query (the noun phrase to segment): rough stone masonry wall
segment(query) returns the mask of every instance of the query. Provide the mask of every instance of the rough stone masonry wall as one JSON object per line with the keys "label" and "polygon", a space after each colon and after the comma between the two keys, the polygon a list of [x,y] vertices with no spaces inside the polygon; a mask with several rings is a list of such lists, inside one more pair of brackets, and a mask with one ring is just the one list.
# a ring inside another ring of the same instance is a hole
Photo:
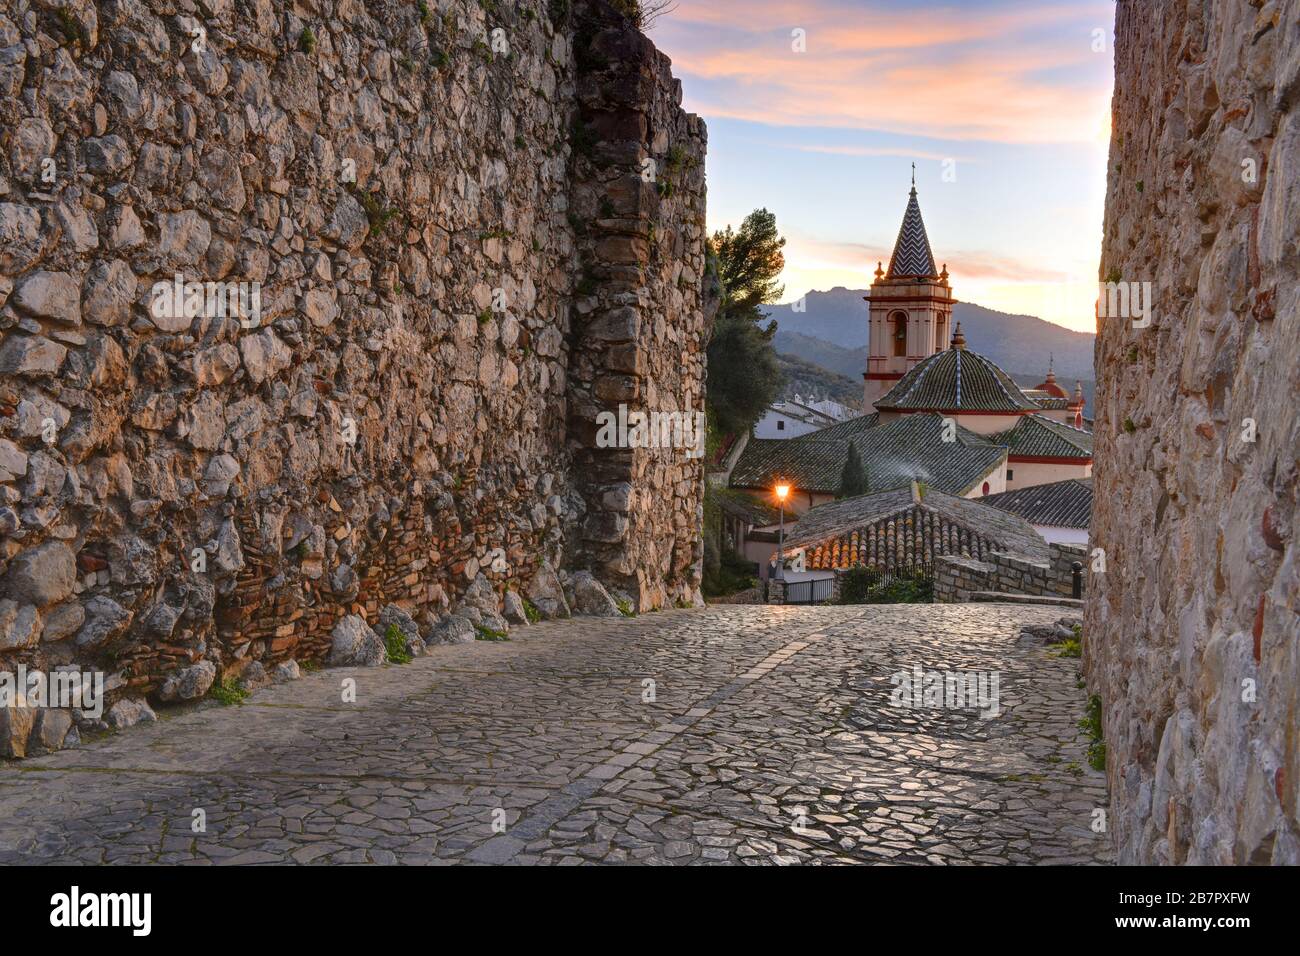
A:
{"label": "rough stone masonry wall", "polygon": [[[601,540],[597,576],[637,582],[641,606],[697,598],[700,470],[638,456],[602,475],[603,487],[574,483],[590,396],[631,395],[672,407],[698,406],[702,389],[703,124],[683,113],[668,61],[602,2],[481,3],[476,0],[203,0],[8,0],[0,10],[0,625],[0,669],[78,664],[106,669],[112,697],[155,695],[167,674],[206,659],[231,676],[255,660],[320,659],[337,618],[397,603],[428,623],[482,574],[496,591],[525,589],[540,568],[591,564],[591,530],[605,520],[618,531]],[[261,282],[261,323],[154,315],[151,288],[179,273],[185,281]],[[675,172],[672,188],[633,185],[624,171],[642,155]],[[638,316],[631,335],[593,348],[626,307]],[[619,392],[609,375],[635,381]]]}
{"label": "rough stone masonry wall", "polygon": [[[620,586],[642,607],[697,602],[703,554],[702,519],[703,442],[704,374],[710,308],[702,301],[705,275],[705,126],[698,117],[681,112],[681,83],[672,77],[667,59],[641,34],[620,27],[618,14],[605,7],[603,14],[586,17],[577,37],[577,57],[584,68],[578,91],[576,178],[572,212],[576,218],[581,281],[595,291],[579,298],[571,370],[570,433],[573,439],[575,483],[588,509],[581,533],[583,558],[602,578]],[[685,415],[693,430],[667,436],[688,447],[599,448],[596,441],[598,414],[618,414],[619,408]],[[699,438],[698,449],[685,440]]]}
{"label": "rough stone masonry wall", "polygon": [[1091,543],[1106,550],[1106,573],[1091,575],[1084,644],[1089,686],[1102,697],[1113,810],[1111,822],[1121,862],[1240,864],[1300,862],[1300,553],[1297,548],[1300,421],[1300,1],[1162,0],[1117,4],[1116,84],[1101,278],[1152,283],[1154,319],[1146,329],[1120,318],[1101,319],[1097,349],[1096,495]]}
{"label": "rough stone masonry wall", "polygon": [[936,603],[959,603],[969,601],[971,592],[994,592],[1049,597],[1073,598],[1073,565],[1076,561],[1084,566],[1081,588],[1086,592],[1088,580],[1087,549],[1080,545],[1053,543],[1049,545],[1050,561],[1042,562],[997,552],[986,555],[984,560],[960,556],[939,556],[935,562],[934,599]]}

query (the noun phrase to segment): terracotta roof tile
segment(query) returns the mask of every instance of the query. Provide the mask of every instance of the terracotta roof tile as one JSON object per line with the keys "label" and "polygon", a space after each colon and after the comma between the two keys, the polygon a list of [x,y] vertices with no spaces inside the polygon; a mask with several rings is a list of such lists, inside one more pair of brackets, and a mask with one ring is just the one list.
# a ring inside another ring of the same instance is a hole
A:
{"label": "terracotta roof tile", "polygon": [[786,535],[786,548],[809,547],[859,530],[891,516],[908,511],[915,506],[938,515],[950,522],[974,532],[1001,550],[1039,560],[1046,559],[1050,553],[1045,541],[1023,517],[986,505],[987,498],[972,500],[926,488],[918,505],[914,500],[909,487],[831,502],[813,508],[800,517]]}

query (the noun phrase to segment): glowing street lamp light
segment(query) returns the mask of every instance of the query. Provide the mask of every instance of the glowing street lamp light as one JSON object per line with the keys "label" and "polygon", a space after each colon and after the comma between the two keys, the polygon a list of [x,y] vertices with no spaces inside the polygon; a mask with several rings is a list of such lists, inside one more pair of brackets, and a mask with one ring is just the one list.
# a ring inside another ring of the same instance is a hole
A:
{"label": "glowing street lamp light", "polygon": [[773,577],[777,580],[784,580],[783,563],[784,510],[784,503],[790,492],[791,488],[788,483],[778,483],[773,490],[778,501],[780,512],[780,517],[777,560]]}

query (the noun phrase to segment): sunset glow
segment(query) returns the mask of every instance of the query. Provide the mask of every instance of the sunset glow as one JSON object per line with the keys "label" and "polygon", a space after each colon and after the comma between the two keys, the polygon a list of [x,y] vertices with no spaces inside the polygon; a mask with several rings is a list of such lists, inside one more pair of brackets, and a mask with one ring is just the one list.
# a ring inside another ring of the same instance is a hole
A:
{"label": "sunset glow", "polygon": [[786,238],[785,301],[815,289],[868,286],[877,260],[888,260],[916,161],[918,187],[936,258],[947,262],[958,298],[1003,311],[1030,313],[1077,330],[1093,330],[1108,141],[1113,4],[1108,0],[1053,3],[989,0],[960,3],[818,0],[800,4],[766,0],[741,5],[731,0],[683,0],[652,34],[683,80],[686,106],[709,122],[709,228],[737,223],[757,205],[772,209]]}

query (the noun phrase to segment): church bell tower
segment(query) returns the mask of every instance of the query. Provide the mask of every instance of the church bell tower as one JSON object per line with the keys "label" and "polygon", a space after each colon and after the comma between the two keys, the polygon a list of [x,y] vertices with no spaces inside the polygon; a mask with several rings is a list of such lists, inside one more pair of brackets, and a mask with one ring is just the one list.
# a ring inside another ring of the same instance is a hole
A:
{"label": "church bell tower", "polygon": [[865,298],[869,305],[868,365],[865,374],[864,413],[874,412],[874,403],[889,391],[905,373],[922,360],[948,347],[951,331],[952,296],[946,266],[937,271],[919,206],[913,165],[913,181],[906,209],[887,272],[878,265],[870,292]]}

